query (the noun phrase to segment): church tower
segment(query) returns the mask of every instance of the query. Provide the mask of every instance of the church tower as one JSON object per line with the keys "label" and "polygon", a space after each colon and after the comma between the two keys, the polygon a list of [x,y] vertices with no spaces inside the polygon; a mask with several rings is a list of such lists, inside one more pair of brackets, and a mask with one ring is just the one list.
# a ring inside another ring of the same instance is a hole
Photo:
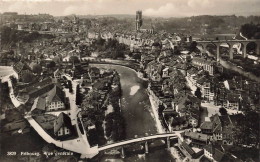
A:
{"label": "church tower", "polygon": [[142,25],[142,11],[136,11],[136,31],[139,31]]}

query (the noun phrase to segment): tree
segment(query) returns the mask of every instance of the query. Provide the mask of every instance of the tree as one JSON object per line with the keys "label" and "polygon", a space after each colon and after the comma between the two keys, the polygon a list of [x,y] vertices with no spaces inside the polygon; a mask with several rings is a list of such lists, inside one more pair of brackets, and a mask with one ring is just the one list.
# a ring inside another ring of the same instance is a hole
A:
{"label": "tree", "polygon": [[222,116],[227,115],[227,110],[225,108],[221,107],[220,109],[219,107],[219,112]]}
{"label": "tree", "polygon": [[48,67],[50,68],[54,68],[56,65],[57,64],[53,61],[50,62]]}
{"label": "tree", "polygon": [[197,47],[197,42],[196,41],[192,41],[192,43],[190,45],[190,52],[196,51],[195,50]]}
{"label": "tree", "polygon": [[38,64],[34,64],[36,65],[33,65],[32,69],[33,73],[40,74],[41,74],[42,70],[42,67]]}
{"label": "tree", "polygon": [[76,105],[80,105],[82,102],[82,96],[80,92],[80,88],[78,84],[76,90]]}
{"label": "tree", "polygon": [[259,35],[260,29],[259,25],[258,25],[251,23],[250,24],[246,24],[242,25],[240,31],[243,35],[249,39],[254,38],[254,39],[258,39],[260,38]]}
{"label": "tree", "polygon": [[247,111],[244,116],[240,119],[238,121],[235,128],[234,129],[233,135],[236,142],[236,143],[241,144],[249,145],[251,144],[255,146],[256,148],[259,147],[259,126],[259,122],[260,114],[256,112],[252,111]]}
{"label": "tree", "polygon": [[68,84],[69,92],[72,93],[73,93],[72,84],[70,80],[68,80]]}
{"label": "tree", "polygon": [[15,84],[16,86],[17,80],[13,75],[9,77],[11,78],[10,79],[14,87]]}
{"label": "tree", "polygon": [[141,54],[139,53],[135,53],[133,56],[134,59],[136,60],[140,60],[141,58]]}
{"label": "tree", "polygon": [[51,60],[53,61],[57,64],[59,64],[60,63],[62,59],[58,56],[56,56]]}
{"label": "tree", "polygon": [[72,56],[69,58],[69,62],[74,63],[79,63],[80,61],[78,57],[76,56]]}
{"label": "tree", "polygon": [[244,132],[248,134],[247,138],[250,138],[247,140],[251,143],[249,144],[254,144],[255,146],[259,146],[259,122],[260,114],[256,112],[252,111],[250,111],[245,114],[245,119],[247,120],[244,120],[245,124],[244,123],[245,127],[249,130],[246,132]]}
{"label": "tree", "polygon": [[31,73],[28,72],[22,75],[22,81],[26,83],[29,83],[33,81],[32,79],[34,75]]}
{"label": "tree", "polygon": [[44,59],[44,55],[42,53],[39,57],[40,59]]}
{"label": "tree", "polygon": [[105,42],[105,40],[100,37],[99,36],[95,43],[100,46],[103,46]]}
{"label": "tree", "polygon": [[202,99],[202,94],[199,87],[198,87],[195,92],[195,96],[200,99]]}

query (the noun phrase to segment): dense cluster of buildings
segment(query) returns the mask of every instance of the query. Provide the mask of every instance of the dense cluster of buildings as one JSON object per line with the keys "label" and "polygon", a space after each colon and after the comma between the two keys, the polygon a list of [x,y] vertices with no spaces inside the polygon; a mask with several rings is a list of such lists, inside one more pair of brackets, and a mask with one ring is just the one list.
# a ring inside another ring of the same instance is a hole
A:
{"label": "dense cluster of buildings", "polygon": [[[83,111],[82,115],[87,117],[88,110],[94,109],[98,110],[111,104],[109,100],[109,92],[119,86],[118,74],[114,71],[107,70],[90,67],[81,60],[81,45],[90,46],[93,41],[100,38],[106,40],[113,39],[130,47],[131,52],[141,53],[140,68],[148,82],[148,93],[151,98],[152,104],[157,111],[160,120],[165,130],[170,132],[192,128],[197,131],[187,130],[181,134],[184,140],[179,142],[179,147],[185,155],[191,159],[195,159],[203,155],[211,161],[240,160],[229,154],[223,146],[235,145],[234,128],[238,125],[242,114],[220,116],[216,114],[205,121],[201,119],[201,103],[208,102],[238,112],[247,109],[258,111],[260,88],[259,83],[237,76],[227,79],[222,76],[225,70],[212,58],[206,56],[201,53],[196,53],[189,50],[192,41],[191,37],[163,32],[156,32],[152,29],[142,29],[142,13],[138,10],[136,18],[136,31],[127,31],[116,29],[101,29],[98,24],[93,22],[81,21],[75,15],[71,18],[67,17],[57,21],[48,15],[37,15],[37,18],[47,19],[47,22],[31,22],[35,17],[35,15],[17,15],[17,13],[3,13],[2,17],[5,25],[18,30],[39,31],[45,31],[58,33],[53,39],[45,39],[22,46],[18,43],[16,48],[12,49],[15,57],[20,57],[22,61],[15,63],[13,67],[18,83],[13,84],[15,98],[31,113],[35,116],[62,111],[51,123],[51,127],[43,124],[55,138],[63,140],[78,137],[75,133],[75,125],[66,111],[70,109],[68,94],[71,89],[71,81],[66,76],[77,79],[80,84],[81,92],[75,92],[84,96],[82,101],[76,101]],[[93,119],[86,119],[82,124],[88,130],[95,128]],[[35,64],[40,65],[43,70],[39,73],[35,72]],[[26,76],[32,78],[29,84],[23,83]],[[71,57],[79,56],[77,62],[70,60]],[[180,49],[184,49],[186,53],[180,53]]]}

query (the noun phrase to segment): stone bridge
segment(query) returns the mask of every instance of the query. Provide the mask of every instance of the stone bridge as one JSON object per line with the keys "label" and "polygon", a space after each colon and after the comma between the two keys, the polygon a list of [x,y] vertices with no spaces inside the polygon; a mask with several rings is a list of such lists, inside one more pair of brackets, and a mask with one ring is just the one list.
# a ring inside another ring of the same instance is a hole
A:
{"label": "stone bridge", "polygon": [[130,145],[137,144],[144,144],[145,152],[146,153],[150,152],[149,151],[149,146],[148,142],[150,142],[154,140],[162,139],[166,141],[165,142],[168,148],[170,148],[170,140],[173,139],[177,139],[178,137],[179,136],[175,133],[166,133],[162,134],[159,134],[148,136],[136,138],[130,139],[125,140],[114,143],[109,144],[101,146],[98,147],[98,152],[100,152],[112,149],[121,149],[121,157],[124,158],[125,156],[124,146],[125,147],[126,147]]}
{"label": "stone bridge", "polygon": [[246,48],[248,44],[252,42],[256,44],[256,54],[260,55],[260,39],[251,39],[249,40],[222,40],[206,41],[196,41],[197,43],[197,45],[201,45],[204,50],[206,50],[206,47],[210,44],[212,44],[216,46],[217,50],[217,61],[219,61],[220,55],[220,45],[223,44],[228,44],[229,46],[229,55],[230,59],[233,59],[233,46],[236,44],[241,43],[239,44],[243,45],[243,49],[242,54],[245,59],[247,57],[246,52]]}

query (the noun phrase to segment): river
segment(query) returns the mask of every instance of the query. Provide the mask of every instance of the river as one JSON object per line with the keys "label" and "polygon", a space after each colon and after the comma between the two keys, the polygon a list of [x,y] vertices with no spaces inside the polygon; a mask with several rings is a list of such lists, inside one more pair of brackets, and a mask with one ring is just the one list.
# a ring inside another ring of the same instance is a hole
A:
{"label": "river", "polygon": [[[122,97],[121,101],[122,109],[122,114],[126,122],[126,139],[133,138],[137,135],[138,137],[145,136],[146,133],[150,135],[158,133],[158,131],[152,110],[148,95],[147,94],[145,86],[145,81],[139,78],[138,77],[135,71],[126,67],[119,66],[117,65],[91,64],[91,66],[106,68],[110,68],[114,69],[119,73],[122,91]],[[149,154],[143,155],[145,154],[135,154],[127,155],[126,153],[126,158],[122,159],[117,156],[110,156],[104,155],[99,158],[98,161],[121,161],[132,162],[136,161],[155,162],[161,162],[174,161],[172,157],[169,152],[165,148],[167,147],[163,146],[162,141],[154,144],[162,146],[161,149],[156,149],[152,150]]]}

